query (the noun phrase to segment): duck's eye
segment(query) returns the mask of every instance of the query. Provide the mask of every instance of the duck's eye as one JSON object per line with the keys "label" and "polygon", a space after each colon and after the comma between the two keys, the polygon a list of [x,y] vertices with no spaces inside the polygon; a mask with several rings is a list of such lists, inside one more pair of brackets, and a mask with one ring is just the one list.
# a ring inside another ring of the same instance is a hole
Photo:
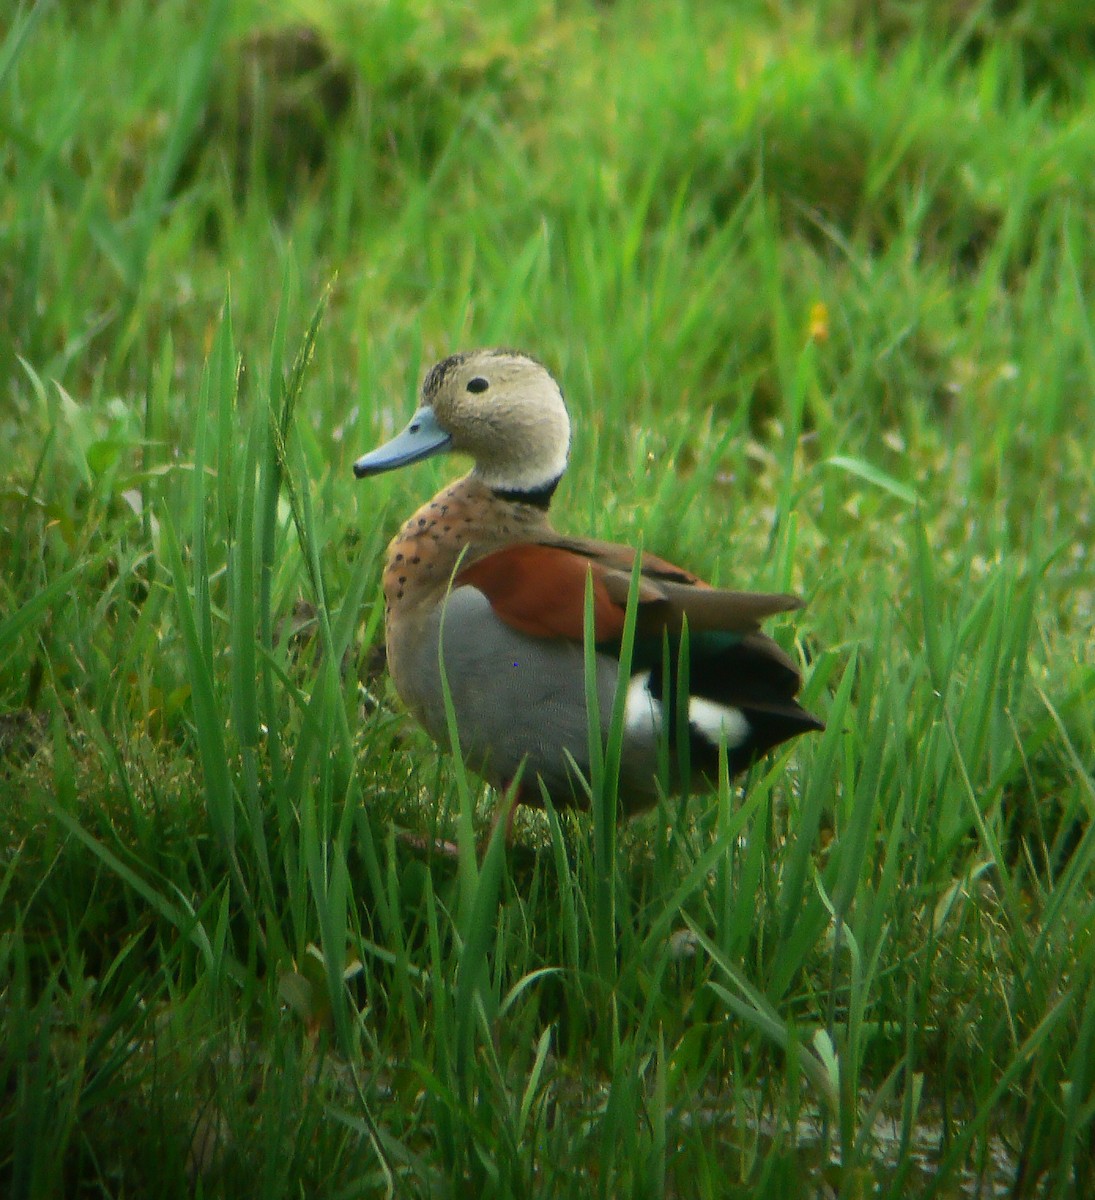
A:
{"label": "duck's eye", "polygon": [[489,386],[488,379],[477,376],[469,380],[466,386],[467,391],[476,394],[481,393],[487,390]]}

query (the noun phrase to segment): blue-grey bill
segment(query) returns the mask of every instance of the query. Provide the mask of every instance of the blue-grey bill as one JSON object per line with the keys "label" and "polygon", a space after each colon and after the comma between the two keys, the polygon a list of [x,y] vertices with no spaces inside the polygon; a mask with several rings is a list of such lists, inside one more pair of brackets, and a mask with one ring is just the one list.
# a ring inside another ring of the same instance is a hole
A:
{"label": "blue-grey bill", "polygon": [[448,449],[451,443],[451,435],[441,428],[431,407],[425,405],[415,413],[407,427],[390,441],[357,459],[353,466],[355,476],[361,478],[401,467],[421,460]]}

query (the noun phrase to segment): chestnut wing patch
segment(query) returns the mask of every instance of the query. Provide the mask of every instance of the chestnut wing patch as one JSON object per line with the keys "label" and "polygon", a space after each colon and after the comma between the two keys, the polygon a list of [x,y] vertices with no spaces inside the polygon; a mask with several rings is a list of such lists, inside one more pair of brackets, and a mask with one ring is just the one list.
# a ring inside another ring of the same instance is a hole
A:
{"label": "chestnut wing patch", "polygon": [[588,558],[557,547],[525,543],[494,552],[460,571],[454,582],[454,586],[471,585],[487,597],[495,614],[510,627],[535,637],[562,638],[579,641],[583,638],[586,583],[587,574],[592,573],[595,635],[598,642],[619,639],[623,629],[625,608],[612,597],[606,584],[606,569]]}
{"label": "chestnut wing patch", "polygon": [[[523,542],[489,554],[459,572],[454,583],[471,585],[486,596],[495,614],[510,627],[535,637],[583,640],[586,576],[592,576],[595,640],[604,647],[620,640],[623,630],[634,551],[604,543],[589,543],[588,548]],[[693,634],[726,634],[732,641],[759,630],[764,618],[800,607],[801,601],[793,595],[739,592],[717,589],[662,560],[644,554],[639,584],[636,638],[656,638],[659,648],[662,633],[678,634],[686,620]]]}

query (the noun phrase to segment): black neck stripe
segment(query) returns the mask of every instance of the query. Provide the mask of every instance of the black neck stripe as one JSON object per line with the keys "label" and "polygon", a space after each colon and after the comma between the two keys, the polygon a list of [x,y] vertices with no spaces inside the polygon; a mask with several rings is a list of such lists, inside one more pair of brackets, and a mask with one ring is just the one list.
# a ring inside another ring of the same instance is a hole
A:
{"label": "black neck stripe", "polygon": [[540,487],[528,490],[492,488],[493,495],[508,502],[528,504],[545,510],[549,508],[553,496],[561,478],[561,476]]}

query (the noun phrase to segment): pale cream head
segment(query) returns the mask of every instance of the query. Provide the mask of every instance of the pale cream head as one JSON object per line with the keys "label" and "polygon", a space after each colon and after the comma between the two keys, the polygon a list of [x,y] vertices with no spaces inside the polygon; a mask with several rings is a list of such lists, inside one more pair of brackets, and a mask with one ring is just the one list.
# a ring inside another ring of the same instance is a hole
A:
{"label": "pale cream head", "polygon": [[492,489],[517,492],[534,492],[554,484],[566,469],[570,438],[570,423],[560,388],[544,366],[531,357],[513,350],[485,349],[451,356],[434,366],[423,381],[422,406],[431,409],[439,427],[451,436],[451,449],[468,454],[475,459],[474,475]]}

